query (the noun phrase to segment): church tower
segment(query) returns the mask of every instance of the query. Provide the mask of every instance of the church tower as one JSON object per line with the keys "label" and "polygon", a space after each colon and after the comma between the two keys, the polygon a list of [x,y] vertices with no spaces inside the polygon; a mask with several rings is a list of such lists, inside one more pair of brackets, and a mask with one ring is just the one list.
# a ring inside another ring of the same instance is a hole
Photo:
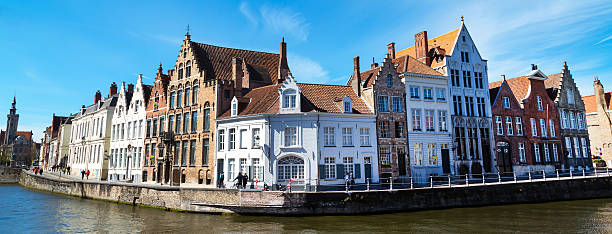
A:
{"label": "church tower", "polygon": [[19,115],[17,114],[16,113],[16,98],[14,97],[10,111],[10,112],[7,116],[6,136],[4,140],[3,144],[12,144],[14,140],[17,136],[17,131]]}

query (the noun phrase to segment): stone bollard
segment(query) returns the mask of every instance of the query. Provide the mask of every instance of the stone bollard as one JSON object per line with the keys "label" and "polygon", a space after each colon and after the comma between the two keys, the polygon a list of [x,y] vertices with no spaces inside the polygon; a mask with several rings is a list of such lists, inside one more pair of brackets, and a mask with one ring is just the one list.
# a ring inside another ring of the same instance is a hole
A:
{"label": "stone bollard", "polygon": [[469,181],[468,174],[465,174],[466,182],[466,186],[469,187]]}
{"label": "stone bollard", "polygon": [[433,188],[433,178],[434,177],[430,176],[430,188]]}
{"label": "stone bollard", "polygon": [[449,174],[448,176],[448,183],[449,187],[452,187],[451,178]]}
{"label": "stone bollard", "polygon": [[482,183],[485,184],[486,184],[485,178],[485,174],[483,172],[482,177]]}
{"label": "stone bollard", "polygon": [[546,177],[545,170],[543,170],[543,180],[546,181]]}
{"label": "stone bollard", "polygon": [[570,174],[570,178],[573,178],[573,174],[571,169],[569,170]]}
{"label": "stone bollard", "polygon": [[515,184],[516,183],[518,183],[517,177],[515,172],[513,172],[513,176]]}

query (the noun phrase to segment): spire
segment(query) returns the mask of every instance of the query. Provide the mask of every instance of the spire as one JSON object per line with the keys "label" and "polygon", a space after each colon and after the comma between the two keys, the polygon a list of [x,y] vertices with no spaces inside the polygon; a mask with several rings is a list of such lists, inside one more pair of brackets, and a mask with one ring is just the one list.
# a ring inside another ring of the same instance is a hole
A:
{"label": "spire", "polygon": [[161,61],[160,63],[157,71],[159,73],[157,74],[162,74],[163,70]]}
{"label": "spire", "polygon": [[190,33],[190,28],[189,24],[187,24],[186,29],[185,39],[186,41],[190,41],[190,35],[189,31]]}
{"label": "spire", "polygon": [[282,83],[286,77],[287,77],[290,72],[290,70],[288,66],[287,57],[287,46],[285,42],[284,43],[284,38],[283,36],[282,41],[280,44],[280,51],[279,62],[277,83]]}
{"label": "spire", "polygon": [[12,104],[12,109],[16,109],[16,95],[14,95],[14,98]]}

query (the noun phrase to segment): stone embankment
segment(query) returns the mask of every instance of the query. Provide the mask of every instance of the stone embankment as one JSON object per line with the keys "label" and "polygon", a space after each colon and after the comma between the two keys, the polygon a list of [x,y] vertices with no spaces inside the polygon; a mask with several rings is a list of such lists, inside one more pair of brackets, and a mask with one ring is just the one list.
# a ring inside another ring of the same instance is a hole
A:
{"label": "stone embankment", "polygon": [[11,183],[18,183],[19,179],[20,172],[21,170],[13,168],[7,167],[0,167],[0,184]]}
{"label": "stone embankment", "polygon": [[607,176],[513,183],[489,184],[485,186],[443,187],[412,189],[342,192],[300,192],[286,193],[282,192],[242,191],[230,189],[198,188],[190,188],[74,180],[35,175],[23,171],[18,182],[25,187],[80,197],[174,210],[210,213],[232,213],[256,215],[335,215],[381,213],[462,207],[544,202],[612,197],[612,178]]}

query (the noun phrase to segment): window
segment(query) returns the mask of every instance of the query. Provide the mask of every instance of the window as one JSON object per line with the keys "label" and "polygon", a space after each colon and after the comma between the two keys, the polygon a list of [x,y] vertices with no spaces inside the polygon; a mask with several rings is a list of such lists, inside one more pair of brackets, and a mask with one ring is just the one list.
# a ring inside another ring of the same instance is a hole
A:
{"label": "window", "polygon": [[392,87],[393,85],[393,81],[391,73],[390,75],[389,73],[386,77],[387,88],[388,87]]}
{"label": "window", "polygon": [[[122,123],[121,126],[121,138],[122,140],[125,139],[125,130],[126,132],[125,127],[125,123]],[[155,135],[155,132],[154,133]]]}
{"label": "window", "polygon": [[240,157],[239,162],[240,173],[249,173],[248,167],[247,160],[246,158],[241,158]]}
{"label": "window", "polygon": [[[149,150],[149,144],[147,144],[149,143],[145,144],[144,153],[144,166],[148,166],[149,159],[148,161],[149,157],[150,159]],[[114,155],[110,157],[114,158],[115,152],[113,149],[111,154]],[[112,161],[111,159],[111,163],[114,165],[113,159]]]}
{"label": "window", "polygon": [[304,161],[300,158],[293,156],[289,156],[283,158],[278,161],[278,180],[283,181],[293,179],[300,180],[304,180]]}
{"label": "window", "polygon": [[503,97],[504,108],[505,108],[509,109],[510,107],[510,101],[509,97]]}
{"label": "window", "polygon": [[143,136],[143,120],[141,120],[139,121],[138,130],[138,135],[139,137],[137,138],[142,138]]}
{"label": "window", "polygon": [[151,137],[151,121],[152,120],[148,119],[146,125],[146,136],[147,138]]}
{"label": "window", "polygon": [[431,88],[425,88],[423,89],[424,93],[423,96],[425,100],[433,100],[433,89]]}
{"label": "window", "polygon": [[388,121],[380,121],[379,124],[379,134],[381,138],[389,138],[390,136],[389,128],[389,124]]}
{"label": "window", "polygon": [[176,95],[177,94],[173,91],[172,90],[170,97],[169,103],[170,109],[174,109],[175,105],[174,106]]}
{"label": "window", "polygon": [[239,133],[240,141],[240,148],[247,148],[247,140],[249,140],[245,137],[247,137],[247,129],[240,129]]}
{"label": "window", "polygon": [[452,86],[457,87],[461,86],[460,85],[459,71],[451,69],[450,72],[452,84]]}
{"label": "window", "polygon": [[324,168],[325,178],[330,179],[334,179],[336,178],[335,165],[335,158],[331,157],[325,157],[324,162]]}
{"label": "window", "polygon": [[197,85],[193,87],[192,103],[195,105],[196,104],[198,104],[198,96],[199,88]]}
{"label": "window", "polygon": [[386,96],[378,96],[378,111],[381,112],[389,112],[388,97]]}
{"label": "window", "polygon": [[231,150],[235,149],[236,143],[235,129],[233,128],[232,128],[228,130],[229,134],[229,144],[228,149]]}
{"label": "window", "polygon": [[348,100],[346,101],[344,101],[343,104],[344,113],[352,113],[352,106],[350,101]]}
{"label": "window", "polygon": [[232,159],[228,159],[228,177],[226,177],[228,181],[230,181],[237,176],[235,173],[235,159],[231,158]]}
{"label": "window", "polygon": [[188,143],[190,142],[186,141],[182,141],[181,144],[182,142],[181,160],[181,164],[182,166],[186,166],[187,164],[188,150],[189,148]]}
{"label": "window", "polygon": [[204,111],[204,118],[203,123],[204,127],[204,131],[208,132],[210,129],[210,108],[205,108]]}
{"label": "window", "polygon": [[286,127],[284,131],[284,141],[285,139],[284,145],[287,147],[292,146],[296,146],[297,144],[297,131],[296,127]]}
{"label": "window", "polygon": [[343,157],[344,171],[345,173],[353,176],[354,179],[355,177],[354,170],[354,166],[353,161],[354,163],[353,157]]}
{"label": "window", "polygon": [[537,131],[536,120],[534,118],[530,118],[531,128],[532,136],[539,136],[537,135]]}
{"label": "window", "polygon": [[502,117],[500,116],[495,116],[496,122],[496,129],[497,135],[503,135],[503,128]]}
{"label": "window", "polygon": [[353,146],[352,129],[353,128],[347,127],[343,128],[342,129],[342,134],[343,146]]}
{"label": "window", "polygon": [[225,130],[221,129],[218,134],[218,145],[219,151],[223,151],[225,148]]}
{"label": "window", "polygon": [[[154,118],[152,122],[152,135],[153,137],[157,136],[158,123],[158,119],[156,118]],[[123,123],[122,126],[122,140],[123,138],[123,134],[124,130],[123,127]]]}
{"label": "window", "polygon": [[517,133],[518,136],[522,136],[523,134],[522,121],[521,117],[515,117],[515,121]]}
{"label": "window", "polygon": [[419,87],[417,86],[410,86],[410,92],[411,98],[415,99],[419,99],[420,97],[419,91]]}
{"label": "window", "polygon": [[335,128],[333,127],[324,127],[324,146],[335,146]]}
{"label": "window", "polygon": [[393,112],[400,113],[404,112],[403,111],[403,102],[401,97],[392,97],[392,104]]}
{"label": "window", "polygon": [[540,162],[541,160],[540,150],[539,143],[533,143],[534,151],[534,156],[535,162]]}
{"label": "window", "polygon": [[545,162],[549,162],[551,161],[549,151],[549,147],[547,143],[545,143],[543,144],[544,154]]}
{"label": "window", "polygon": [[398,122],[400,121],[396,122],[395,123],[395,137],[398,138],[403,138],[405,137],[404,132],[404,122]]}
{"label": "window", "polygon": [[203,166],[207,166],[208,165],[209,147],[209,140],[208,138],[204,138],[203,141],[202,158],[202,160],[201,161]]}
{"label": "window", "polygon": [[570,118],[570,127],[571,129],[575,129],[576,127],[576,121],[574,112],[569,112]]}
{"label": "window", "polygon": [[190,143],[189,164],[191,166],[195,166],[195,162],[196,146],[196,140],[191,140]]}
{"label": "window", "polygon": [[486,109],[485,102],[485,98],[479,97],[477,97],[478,112],[478,116],[485,117],[486,115]]}
{"label": "window", "polygon": [[568,118],[568,116],[567,111],[563,111],[562,114],[562,128],[566,129],[567,128],[569,127]]}
{"label": "window", "polygon": [[370,141],[369,128],[360,128],[360,142],[361,146],[370,146]]}
{"label": "window", "polygon": [[577,129],[584,129],[583,121],[583,117],[582,113],[576,113],[577,121]]}
{"label": "window", "polygon": [[558,153],[557,144],[552,144],[553,158],[555,162],[558,162],[559,160]]}
{"label": "window", "polygon": [[[186,66],[185,73],[185,77],[187,78],[191,76],[191,61],[188,61]],[[184,59],[186,56],[186,54],[184,54]]]}
{"label": "window", "polygon": [[469,56],[468,52],[461,52],[461,61],[464,62],[469,63]]}
{"label": "window", "polygon": [[454,112],[455,115],[459,115],[459,116],[463,115],[462,108],[462,97],[460,96],[453,96]]}
{"label": "window", "polygon": [[423,165],[423,160],[422,147],[422,143],[414,143],[414,149],[413,147],[414,153],[414,165]]}
{"label": "window", "polygon": [[180,89],[177,93],[177,98],[176,102],[177,106],[175,107],[179,108],[181,107],[182,101],[183,91],[181,90]]}
{"label": "window", "polygon": [[164,116],[160,116],[159,121],[160,121],[160,125],[159,130],[160,133],[164,131],[165,118]]}
{"label": "window", "polygon": [[581,157],[581,153],[579,141],[579,138],[575,137],[574,138],[574,151],[576,158],[577,158]]}
{"label": "window", "polygon": [[467,96],[465,97],[466,103],[466,112],[467,116],[473,116],[475,115],[474,108],[474,104],[473,97],[467,97]]}
{"label": "window", "polygon": [[482,77],[482,72],[474,72],[475,77],[476,81],[475,82],[476,88],[478,88],[483,89],[484,87],[484,79]]}
{"label": "window", "polygon": [[447,112],[445,111],[438,111],[439,116],[438,121],[439,119],[439,131],[442,132],[446,132],[448,131],[447,120]]}
{"label": "window", "polygon": [[567,89],[567,96],[568,104],[573,104],[571,105],[575,104],[575,100],[574,93],[572,89]]}
{"label": "window", "polygon": [[512,117],[507,116],[505,117],[506,125],[506,129],[507,135],[513,135],[513,128],[512,121]]}
{"label": "window", "polygon": [[192,133],[196,133],[197,129],[197,113],[195,110],[193,113],[192,111],[191,127],[191,131]]}
{"label": "window", "polygon": [[182,62],[179,66],[178,73],[178,78],[179,80],[183,78],[183,65]]}
{"label": "window", "polygon": [[524,143],[518,143],[519,157],[520,162],[522,163],[526,163],[526,160],[525,147]]}
{"label": "window", "polygon": [[185,91],[184,106],[189,106],[191,105],[190,101],[192,98],[191,94],[191,90],[190,88],[186,88]]}
{"label": "window", "polygon": [[190,128],[189,130],[190,117],[189,113],[184,113],[183,129],[183,133],[189,133]]}
{"label": "window", "polygon": [[446,101],[446,93],[444,88],[438,88],[437,87],[436,92],[437,101],[443,102]]}
{"label": "window", "polygon": [[258,158],[251,159],[251,161],[254,175],[253,173],[252,177],[253,179],[257,179],[257,181],[262,181],[263,179],[263,168],[264,167],[260,166],[260,159]]}
{"label": "window", "polygon": [[582,154],[583,158],[587,158],[589,155],[587,149],[587,145],[586,138],[581,138],[582,152]]}
{"label": "window", "polygon": [[420,131],[421,129],[421,110],[419,109],[412,109],[412,127],[413,131]]}
{"label": "window", "polygon": [[547,137],[547,132],[546,121],[544,119],[540,119],[540,124],[541,136],[543,137]]}
{"label": "window", "polygon": [[181,116],[182,115],[178,114],[176,116],[176,126],[175,133],[180,134],[181,132],[181,126],[182,128],[181,121]]}
{"label": "window", "polygon": [[283,92],[283,108],[296,108],[296,91],[292,89],[290,89]]}
{"label": "window", "polygon": [[434,120],[434,110],[425,110],[425,117],[426,131],[435,131]]}
{"label": "window", "polygon": [[383,165],[390,165],[391,160],[390,157],[390,151],[389,147],[381,147],[380,150],[380,163]]}
{"label": "window", "polygon": [[233,116],[237,115],[238,108],[237,106],[237,102],[232,102],[231,107],[231,116]]}
{"label": "window", "polygon": [[550,136],[552,137],[556,137],[555,127],[554,122],[551,118],[549,121]]}
{"label": "window", "polygon": [[258,128],[253,128],[252,131],[252,142],[253,148],[257,148],[260,147],[260,129]]}
{"label": "window", "polygon": [[569,137],[565,137],[566,149],[568,154],[568,158],[572,158],[572,145],[571,138]]}
{"label": "window", "polygon": [[464,86],[468,88],[471,88],[472,86],[471,76],[471,72],[469,71],[463,71],[463,76]]}
{"label": "window", "polygon": [[541,96],[536,96],[538,110],[542,111],[543,109],[543,105]]}

